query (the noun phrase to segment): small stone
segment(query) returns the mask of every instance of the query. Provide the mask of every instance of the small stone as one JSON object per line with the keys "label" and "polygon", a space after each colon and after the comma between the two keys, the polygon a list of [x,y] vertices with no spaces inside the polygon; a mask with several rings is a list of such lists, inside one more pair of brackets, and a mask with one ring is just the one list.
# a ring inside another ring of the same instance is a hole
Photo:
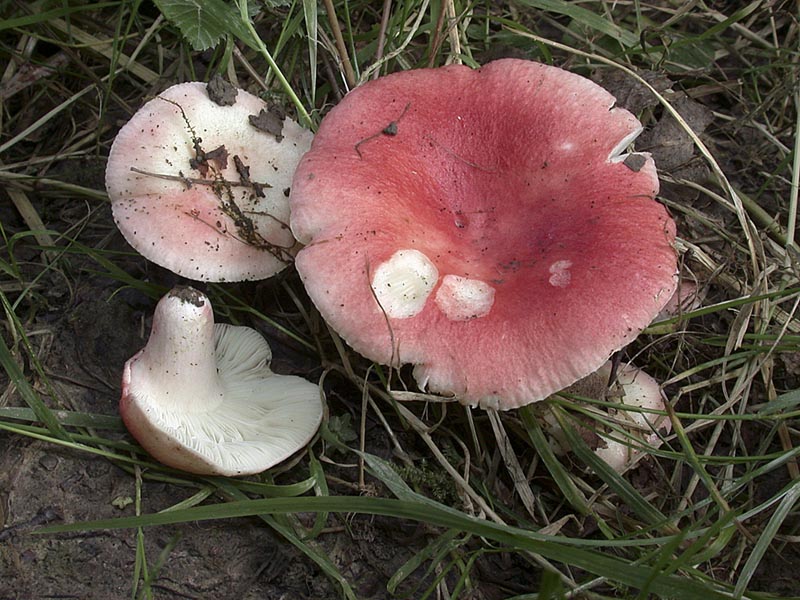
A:
{"label": "small stone", "polygon": [[129,505],[133,504],[134,501],[132,497],[125,495],[121,495],[114,498],[111,502],[112,506],[113,506],[121,510],[125,509]]}
{"label": "small stone", "polygon": [[43,455],[39,460],[39,465],[46,470],[51,471],[58,465],[58,458],[54,456],[50,455]]}

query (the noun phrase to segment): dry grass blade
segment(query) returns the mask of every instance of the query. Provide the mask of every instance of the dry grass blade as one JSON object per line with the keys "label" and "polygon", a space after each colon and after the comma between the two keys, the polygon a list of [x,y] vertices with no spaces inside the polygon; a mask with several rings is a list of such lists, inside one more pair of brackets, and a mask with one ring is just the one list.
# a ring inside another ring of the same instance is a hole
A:
{"label": "dry grass blade", "polygon": [[54,19],[49,21],[49,25],[70,39],[77,43],[78,47],[83,48],[96,52],[109,61],[114,60],[125,70],[129,71],[148,85],[153,85],[161,75],[136,61],[134,56],[129,56],[115,51],[115,46],[120,41],[112,39],[100,39],[86,32],[73,24],[67,24],[63,19]]}
{"label": "dry grass blade", "polygon": [[487,413],[498,448],[511,477],[515,490],[519,496],[530,518],[534,523],[538,520],[534,497],[528,480],[515,453],[509,437],[496,410],[489,410]]}

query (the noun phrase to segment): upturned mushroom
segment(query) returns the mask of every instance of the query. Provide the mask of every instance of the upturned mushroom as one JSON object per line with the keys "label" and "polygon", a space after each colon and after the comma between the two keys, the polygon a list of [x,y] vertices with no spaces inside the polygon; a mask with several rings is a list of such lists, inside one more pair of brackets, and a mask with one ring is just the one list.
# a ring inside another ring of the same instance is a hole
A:
{"label": "upturned mushroom", "polygon": [[146,258],[189,279],[208,281],[236,281],[268,278],[292,262],[295,241],[288,226],[288,193],[294,171],[302,154],[309,148],[312,134],[290,119],[270,111],[262,100],[243,90],[192,82],[174,85],[145,104],[118,133],[110,151],[106,173],[106,187],[111,200],[114,219],[127,241]]}
{"label": "upturned mushroom", "polygon": [[311,148],[296,170],[291,197],[291,228],[303,247],[295,262],[309,295],[325,319],[354,349],[375,362],[390,365],[415,364],[413,374],[422,390],[454,396],[464,404],[507,409],[538,401],[599,369],[612,353],[632,341],[672,296],[676,283],[675,224],[656,197],[658,182],[654,163],[648,154],[625,153],[643,127],[632,114],[615,106],[613,96],[589,80],[561,69],[523,60],[504,59],[474,70],[463,66],[408,71],[373,80],[351,91],[323,120]]}
{"label": "upturned mushroom", "polygon": [[271,351],[263,337],[255,330],[245,327],[214,323],[211,303],[204,294],[190,287],[176,287],[158,302],[147,346],[126,362],[123,374],[120,413],[129,431],[152,456],[166,465],[194,473],[232,476],[258,473],[278,464],[305,446],[319,427],[323,412],[319,386],[299,377],[276,375],[269,370]]}

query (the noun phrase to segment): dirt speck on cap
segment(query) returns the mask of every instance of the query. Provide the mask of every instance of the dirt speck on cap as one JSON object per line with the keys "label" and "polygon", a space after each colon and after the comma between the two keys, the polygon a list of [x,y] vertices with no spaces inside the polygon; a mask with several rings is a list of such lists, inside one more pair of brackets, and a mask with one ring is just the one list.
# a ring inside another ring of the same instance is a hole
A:
{"label": "dirt speck on cap", "polygon": [[221,76],[217,73],[209,82],[206,89],[209,97],[212,101],[221,106],[230,106],[235,104],[238,91],[235,87]]}

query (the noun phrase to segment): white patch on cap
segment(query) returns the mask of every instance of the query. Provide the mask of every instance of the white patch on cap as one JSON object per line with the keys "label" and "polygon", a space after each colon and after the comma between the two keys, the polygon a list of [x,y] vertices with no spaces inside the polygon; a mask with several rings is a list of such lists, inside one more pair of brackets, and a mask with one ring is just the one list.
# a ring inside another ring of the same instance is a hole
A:
{"label": "white patch on cap", "polygon": [[551,274],[549,282],[552,286],[564,288],[568,286],[571,280],[571,276],[569,269],[572,265],[572,261],[568,260],[559,260],[550,265],[549,271]]}
{"label": "white patch on cap", "polygon": [[414,316],[422,310],[428,297],[438,281],[438,270],[425,254],[417,250],[409,249],[396,252],[376,269],[371,284],[377,299],[383,309],[390,318],[404,319]]}
{"label": "white patch on cap", "polygon": [[494,303],[495,289],[483,281],[452,275],[447,275],[442,278],[442,283],[435,296],[435,302],[449,320],[462,321],[482,317],[489,313]]}

